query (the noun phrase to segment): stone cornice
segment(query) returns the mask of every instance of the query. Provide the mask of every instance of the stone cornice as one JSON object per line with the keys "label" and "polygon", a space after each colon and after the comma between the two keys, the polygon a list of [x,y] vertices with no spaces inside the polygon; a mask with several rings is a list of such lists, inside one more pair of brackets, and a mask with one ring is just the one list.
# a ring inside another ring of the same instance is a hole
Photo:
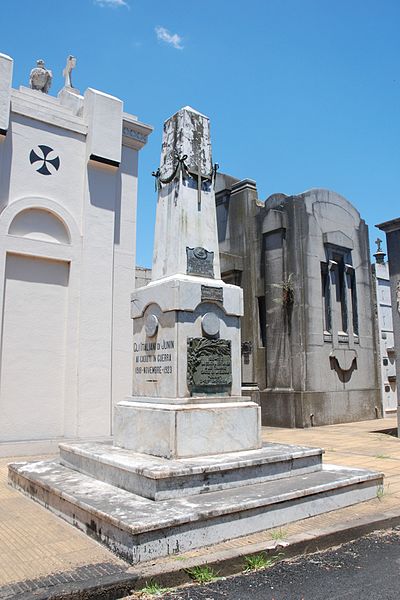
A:
{"label": "stone cornice", "polygon": [[122,145],[139,150],[147,143],[147,138],[153,132],[153,127],[140,122],[131,116],[124,114],[122,126]]}

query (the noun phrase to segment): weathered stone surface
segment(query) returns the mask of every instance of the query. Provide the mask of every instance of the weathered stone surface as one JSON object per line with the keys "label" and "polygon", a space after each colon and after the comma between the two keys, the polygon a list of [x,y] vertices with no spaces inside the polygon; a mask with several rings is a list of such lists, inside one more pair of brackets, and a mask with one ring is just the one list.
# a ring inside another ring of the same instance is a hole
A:
{"label": "weathered stone surface", "polygon": [[132,563],[175,554],[285,524],[295,520],[315,515],[376,497],[377,488],[382,482],[382,475],[363,470],[342,468],[324,465],[324,470],[293,477],[193,496],[155,502],[99,481],[53,462],[17,463],[10,466],[10,476],[11,484],[42,504],[49,507],[58,514]]}
{"label": "weathered stone surface", "polygon": [[196,174],[199,169],[203,176],[210,176],[212,169],[212,162],[209,118],[190,107],[184,107],[165,122],[164,127],[160,168],[162,178],[169,178],[174,172],[177,165],[177,157],[187,156],[186,163],[189,169]]}
{"label": "weathered stone surface", "polygon": [[[220,280],[220,268],[215,207],[214,183],[209,132],[209,120],[189,107],[185,107],[165,122],[160,169],[159,188],[157,209],[152,273],[153,281],[169,276],[180,274],[193,274]],[[196,250],[203,254],[203,258],[195,256]],[[183,164],[177,159],[187,156]]]}
{"label": "weathered stone surface", "polygon": [[274,194],[264,202],[259,201],[255,183],[248,180],[239,181],[218,173],[216,185],[216,196],[222,275],[225,281],[238,283],[243,287],[245,313],[241,325],[242,341],[251,343],[251,351],[242,354],[243,385],[262,403],[264,425],[303,427],[376,418],[382,414],[377,367],[377,342],[367,228],[358,211],[344,198],[333,191],[313,189],[298,195]]}
{"label": "weathered stone surface", "polygon": [[261,449],[177,460],[136,453],[110,444],[88,442],[79,444],[60,444],[60,460],[63,465],[130,492],[155,500],[162,500],[192,495],[258,483],[270,480],[313,472],[322,468],[322,450],[318,448],[310,448],[280,444],[265,444]]}

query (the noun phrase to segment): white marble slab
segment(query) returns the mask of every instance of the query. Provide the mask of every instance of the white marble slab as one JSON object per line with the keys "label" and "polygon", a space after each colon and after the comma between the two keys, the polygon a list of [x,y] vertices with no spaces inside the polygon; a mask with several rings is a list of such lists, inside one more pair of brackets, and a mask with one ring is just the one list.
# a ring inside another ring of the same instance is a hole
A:
{"label": "white marble slab", "polygon": [[106,443],[85,442],[87,443],[60,444],[60,458],[61,464],[136,494],[155,500],[175,498],[258,483],[264,481],[307,473],[322,469],[322,449],[280,444],[265,444],[262,449],[186,459],[167,459],[138,453]]}

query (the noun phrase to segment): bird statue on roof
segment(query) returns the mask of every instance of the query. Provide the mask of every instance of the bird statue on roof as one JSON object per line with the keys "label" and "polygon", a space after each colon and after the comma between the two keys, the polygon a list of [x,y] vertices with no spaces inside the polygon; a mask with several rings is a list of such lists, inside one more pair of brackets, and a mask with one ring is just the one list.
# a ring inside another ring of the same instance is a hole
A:
{"label": "bird statue on roof", "polygon": [[37,90],[47,94],[52,82],[52,72],[46,68],[43,60],[39,59],[37,62],[37,66],[31,70],[29,82],[31,89]]}

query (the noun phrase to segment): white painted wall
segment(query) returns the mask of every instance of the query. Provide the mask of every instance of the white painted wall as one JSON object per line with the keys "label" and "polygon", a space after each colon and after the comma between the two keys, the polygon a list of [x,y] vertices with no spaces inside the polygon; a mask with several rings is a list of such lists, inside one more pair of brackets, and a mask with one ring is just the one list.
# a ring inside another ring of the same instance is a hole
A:
{"label": "white painted wall", "polygon": [[[138,153],[152,129],[139,122],[136,117],[123,113],[120,99],[89,89],[85,97],[62,90],[58,99],[27,88],[14,89],[3,79],[0,88],[4,91],[0,103],[9,100],[9,117],[0,140],[0,312],[2,319],[0,330],[1,347],[0,366],[0,456],[12,447],[11,442],[83,437],[103,437],[111,434],[112,406],[130,392],[132,376],[130,298],[135,278],[135,239]],[[59,157],[59,168],[48,162],[49,176],[39,172],[41,161],[31,163],[30,157],[32,149],[40,156],[40,145],[54,149],[47,158]],[[0,75],[10,73],[9,58],[0,56]],[[2,114],[8,114],[4,104]]]}
{"label": "white painted wall", "polygon": [[397,409],[397,393],[396,370],[394,346],[393,320],[392,311],[390,285],[388,263],[375,263],[377,307],[378,313],[379,340],[380,348],[380,360],[381,384],[383,408],[386,414],[394,414]]}
{"label": "white painted wall", "polygon": [[66,356],[66,332],[65,328],[68,297],[69,264],[64,261],[51,261],[46,259],[14,254],[8,254],[6,261],[4,300],[0,400],[0,421],[3,441],[49,438],[62,436],[64,431],[64,387]]}

